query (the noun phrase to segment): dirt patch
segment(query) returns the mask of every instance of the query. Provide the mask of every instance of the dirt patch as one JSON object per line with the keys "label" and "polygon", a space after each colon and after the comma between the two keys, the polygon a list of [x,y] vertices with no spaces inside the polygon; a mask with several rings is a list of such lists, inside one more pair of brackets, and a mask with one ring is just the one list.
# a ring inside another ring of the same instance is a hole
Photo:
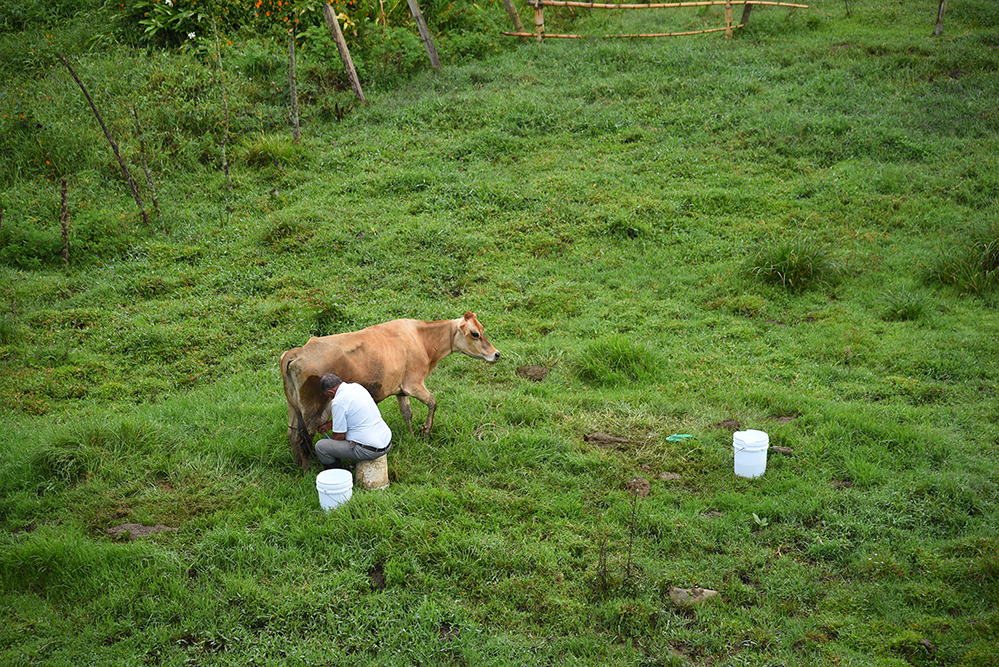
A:
{"label": "dirt patch", "polygon": [[542,366],[519,366],[516,370],[518,376],[526,378],[536,382],[540,382],[546,377],[550,370],[549,368]]}
{"label": "dirt patch", "polygon": [[769,417],[769,419],[778,423],[779,424],[786,424],[791,422],[801,416],[801,412],[792,412],[792,413],[773,415]]}
{"label": "dirt patch", "polygon": [[681,475],[679,473],[671,472],[664,472],[660,474],[660,479],[664,481],[677,481],[681,479]]}
{"label": "dirt patch", "polygon": [[739,421],[735,419],[727,419],[710,426],[710,428],[728,430],[733,432],[738,431],[742,428],[743,424]]}
{"label": "dirt patch", "polygon": [[111,538],[116,540],[120,539],[125,540],[132,541],[162,532],[175,532],[179,529],[159,524],[149,526],[133,523],[126,523],[107,529],[106,532]]}
{"label": "dirt patch", "polygon": [[651,490],[651,484],[646,478],[640,477],[636,477],[630,480],[626,486],[629,491],[639,497],[647,497]]}
{"label": "dirt patch", "polygon": [[384,590],[386,587],[386,581],[382,564],[376,564],[369,572],[369,577],[373,587],[378,590]]}
{"label": "dirt patch", "polygon": [[615,436],[601,432],[596,432],[584,435],[584,441],[593,443],[606,448],[613,447],[614,445],[631,442],[628,437]]}
{"label": "dirt patch", "polygon": [[454,641],[460,637],[460,628],[456,625],[448,623],[442,623],[438,629],[437,635],[439,640],[446,642]]}

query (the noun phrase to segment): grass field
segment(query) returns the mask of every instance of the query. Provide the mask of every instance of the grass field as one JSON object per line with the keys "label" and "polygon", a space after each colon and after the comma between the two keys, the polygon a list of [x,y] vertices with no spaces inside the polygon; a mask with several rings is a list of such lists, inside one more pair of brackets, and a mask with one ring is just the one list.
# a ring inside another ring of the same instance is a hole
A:
{"label": "grass field", "polygon": [[[302,144],[290,142],[283,43],[236,35],[176,49],[112,48],[99,28],[113,7],[90,2],[82,15],[57,2],[58,22],[5,18],[0,210],[0,665],[995,665],[999,658],[999,8],[984,0],[951,2],[942,37],[932,37],[938,2],[821,2],[806,11],[760,6],[731,41],[718,34],[659,40],[551,40],[539,45],[485,32],[479,59],[455,58],[442,48],[443,70],[383,77],[365,63],[365,107],[303,52]],[[430,438],[409,435],[393,399],[380,405],[395,436],[388,490],[363,491],[330,515],[318,507],[314,470],[304,476],[291,459],[278,356],[309,338],[398,318],[451,319],[474,310],[503,358],[494,366],[459,356],[445,359],[426,383],[440,403]],[[718,8],[545,14],[552,31],[597,34],[698,30],[724,23]],[[117,137],[153,220],[147,229],[85,100],[54,53],[66,51]],[[771,436],[766,475],[750,480],[733,475],[733,423]],[[672,587],[716,589],[720,596],[690,608],[671,601]],[[69,263],[61,256],[60,181],[68,178]],[[113,534],[128,523],[167,528],[140,540]],[[140,158],[147,157],[161,210],[155,213]],[[517,375],[525,364],[549,369],[540,383]],[[505,27],[503,5],[483,3],[480,10]],[[609,444],[586,439],[597,431],[628,440]],[[221,170],[223,137],[233,188]]]}

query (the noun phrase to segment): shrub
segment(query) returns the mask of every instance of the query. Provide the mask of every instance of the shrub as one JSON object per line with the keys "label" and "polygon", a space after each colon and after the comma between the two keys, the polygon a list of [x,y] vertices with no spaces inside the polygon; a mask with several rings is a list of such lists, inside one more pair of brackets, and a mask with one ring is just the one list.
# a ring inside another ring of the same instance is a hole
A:
{"label": "shrub", "polygon": [[780,241],[775,244],[768,243],[755,254],[746,264],[748,274],[765,282],[780,285],[790,291],[799,293],[816,286],[827,286],[835,283],[839,276],[839,271],[832,259],[830,246],[820,241],[806,236],[799,235],[791,239]]}
{"label": "shrub", "polygon": [[24,228],[13,229],[6,225],[0,233],[0,263],[20,270],[36,270],[46,266],[53,266],[62,261],[62,242],[57,231],[47,232],[43,230]]}

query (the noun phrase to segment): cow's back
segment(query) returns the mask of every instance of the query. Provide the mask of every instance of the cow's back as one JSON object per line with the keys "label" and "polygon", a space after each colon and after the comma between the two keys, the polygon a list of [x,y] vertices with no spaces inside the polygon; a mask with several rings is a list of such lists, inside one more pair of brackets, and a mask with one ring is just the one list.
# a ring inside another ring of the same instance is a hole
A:
{"label": "cow's back", "polygon": [[312,376],[317,379],[326,373],[337,374],[343,381],[360,384],[366,388],[376,402],[399,392],[411,358],[415,352],[418,357],[424,353],[413,332],[413,320],[394,320],[357,331],[310,338],[290,362],[289,367],[302,383]]}

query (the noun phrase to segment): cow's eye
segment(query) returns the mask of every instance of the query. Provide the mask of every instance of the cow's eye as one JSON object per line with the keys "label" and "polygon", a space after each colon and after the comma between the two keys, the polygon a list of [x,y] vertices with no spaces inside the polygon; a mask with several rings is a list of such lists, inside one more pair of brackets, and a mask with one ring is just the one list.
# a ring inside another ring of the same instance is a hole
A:
{"label": "cow's eye", "polygon": [[478,339],[480,338],[480,334],[477,332],[472,332],[472,336],[474,339]]}

